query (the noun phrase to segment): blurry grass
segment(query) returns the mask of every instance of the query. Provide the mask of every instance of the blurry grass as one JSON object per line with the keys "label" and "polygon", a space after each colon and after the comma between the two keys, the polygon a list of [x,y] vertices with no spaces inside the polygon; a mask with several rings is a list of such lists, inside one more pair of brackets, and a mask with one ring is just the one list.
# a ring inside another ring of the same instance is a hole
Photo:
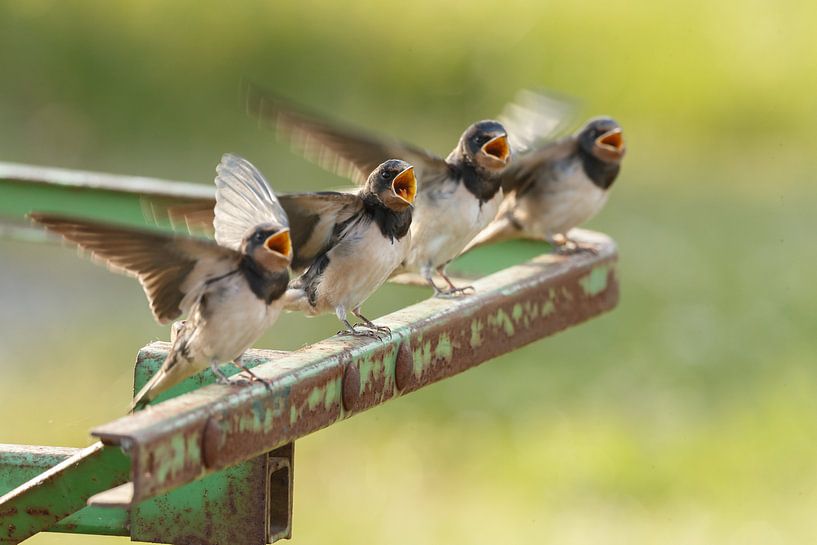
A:
{"label": "blurry grass", "polygon": [[[609,113],[623,122],[629,154],[609,205],[591,226],[613,235],[620,249],[621,304],[612,313],[299,441],[294,543],[586,543],[757,544],[813,542],[817,495],[817,380],[814,373],[817,247],[814,243],[817,159],[810,143],[816,120],[817,55],[810,26],[817,4],[791,0],[777,3],[627,0],[619,3],[413,2],[410,6],[372,2],[247,3],[220,10],[192,3],[122,2],[115,5],[29,0],[0,5],[0,65],[8,76],[0,88],[0,159],[212,183],[214,165],[225,150],[243,153],[259,165],[279,191],[338,186],[338,180],[292,155],[241,113],[237,93],[239,78],[248,76],[323,111],[446,153],[468,122],[495,114],[518,87],[549,86],[585,99],[585,114]],[[127,405],[134,355],[149,340],[167,338],[167,330],[153,324],[138,284],[77,258],[71,250],[0,241],[0,441],[73,446],[87,444],[89,427],[119,416]],[[307,320],[288,314],[257,346],[294,349],[337,331],[333,316]],[[389,286],[366,303],[367,314],[380,316],[428,296],[424,289]],[[102,543],[117,539],[43,534],[31,543]]]}

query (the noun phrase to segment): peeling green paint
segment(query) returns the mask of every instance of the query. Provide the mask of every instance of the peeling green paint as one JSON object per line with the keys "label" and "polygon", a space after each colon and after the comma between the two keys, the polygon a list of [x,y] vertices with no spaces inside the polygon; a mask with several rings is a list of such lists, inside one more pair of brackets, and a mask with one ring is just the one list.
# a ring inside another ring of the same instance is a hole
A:
{"label": "peeling green paint", "polygon": [[471,322],[471,333],[470,344],[471,348],[475,349],[482,345],[482,333],[483,325],[482,320],[476,319]]}
{"label": "peeling green paint", "polygon": [[442,333],[439,337],[435,350],[434,354],[437,359],[448,361],[452,360],[453,352],[453,346],[450,337],[446,333]]}
{"label": "peeling green paint", "polygon": [[297,423],[298,419],[298,412],[295,406],[291,406],[290,409],[290,426],[294,426]]}
{"label": "peeling green paint", "polygon": [[311,391],[308,397],[307,402],[308,407],[310,411],[314,411],[323,400],[325,395],[325,387],[314,387]]}
{"label": "peeling green paint", "polygon": [[549,315],[555,311],[555,305],[553,300],[549,300],[542,304],[541,311],[541,317],[545,317]]}
{"label": "peeling green paint", "polygon": [[365,391],[366,387],[369,383],[375,367],[375,363],[369,354],[368,354],[358,362],[359,378],[359,391],[361,395]]}
{"label": "peeling green paint", "polygon": [[331,381],[327,384],[325,391],[324,402],[324,409],[329,410],[333,404],[337,401],[339,401],[341,389],[342,388],[341,381],[342,379],[338,378]]}
{"label": "peeling green paint", "polygon": [[160,460],[161,462],[156,469],[157,478],[160,482],[166,480],[171,473],[183,467],[188,460],[197,461],[201,459],[200,440],[200,436],[197,435],[193,436],[177,435],[172,437],[169,444],[161,444],[156,447],[156,460]]}
{"label": "peeling green paint", "polygon": [[514,335],[515,331],[514,325],[507,313],[503,309],[499,309],[494,316],[489,316],[488,321],[489,325],[492,325],[502,327],[506,335],[510,337]]}
{"label": "peeling green paint", "polygon": [[514,322],[518,322],[523,315],[523,308],[521,303],[516,303],[513,308],[512,311],[512,317],[514,321]]}
{"label": "peeling green paint", "polygon": [[419,348],[413,351],[413,372],[416,378],[420,378],[425,368],[431,364],[431,342],[429,341],[422,342],[422,339],[418,342]]}
{"label": "peeling green paint", "polygon": [[593,268],[588,275],[580,279],[579,282],[585,294],[589,296],[595,296],[601,293],[607,288],[608,270],[608,266],[604,265]]}

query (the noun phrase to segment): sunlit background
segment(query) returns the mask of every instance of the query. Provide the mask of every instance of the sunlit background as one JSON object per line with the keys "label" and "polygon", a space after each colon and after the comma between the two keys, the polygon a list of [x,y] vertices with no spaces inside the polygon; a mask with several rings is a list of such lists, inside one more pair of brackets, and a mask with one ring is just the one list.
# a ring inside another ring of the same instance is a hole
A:
{"label": "sunlit background", "polygon": [[[817,344],[816,135],[817,125],[817,3],[802,1],[623,0],[616,2],[363,1],[233,2],[227,7],[197,2],[122,1],[114,3],[19,0],[0,3],[0,160],[210,183],[222,152],[237,151],[256,163],[279,191],[336,187],[343,181],[300,159],[244,115],[238,100],[241,77],[248,77],[327,114],[447,153],[466,124],[496,115],[521,87],[546,87],[581,98],[583,116],[609,114],[624,126],[628,154],[608,207],[588,226],[613,235],[620,248],[621,303],[615,312],[298,441],[293,543],[360,543],[737,544],[807,543],[817,538]],[[0,240],[0,442],[66,446],[86,446],[89,428],[120,416],[128,406],[135,353],[148,341],[168,338],[168,330],[154,324],[138,284],[78,258],[72,249]],[[334,318],[305,319],[290,314],[257,344],[261,347],[293,349],[336,332]],[[422,289],[389,286],[367,302],[368,313],[377,317],[428,296]],[[125,538],[41,534],[30,543],[125,543]]]}

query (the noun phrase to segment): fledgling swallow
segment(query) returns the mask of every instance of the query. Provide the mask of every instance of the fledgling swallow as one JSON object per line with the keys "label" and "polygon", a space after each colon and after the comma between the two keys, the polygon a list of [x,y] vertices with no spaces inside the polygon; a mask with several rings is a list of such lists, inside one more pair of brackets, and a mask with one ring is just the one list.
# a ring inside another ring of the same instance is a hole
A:
{"label": "fledgling swallow", "polygon": [[609,117],[599,117],[590,120],[575,134],[539,147],[517,157],[512,165],[508,167],[502,177],[502,185],[506,195],[495,220],[470,243],[465,251],[488,243],[517,238],[545,239],[562,253],[586,249],[566,237],[569,230],[587,221],[600,211],[609,198],[609,191],[619,172],[626,149],[621,126]]}
{"label": "fledgling swallow", "polygon": [[[348,329],[339,333],[373,336],[389,332],[388,327],[378,326],[361,314],[361,304],[384,283],[405,258],[410,246],[412,213],[417,187],[413,166],[402,160],[388,160],[373,170],[358,193],[324,192],[281,195],[281,202],[292,223],[293,243],[295,250],[293,269],[306,269],[301,276],[292,281],[285,297],[287,310],[300,310],[309,316],[333,311]],[[351,311],[366,329],[358,330],[349,321],[346,314]]]}
{"label": "fledgling swallow", "polygon": [[[457,288],[445,273],[446,267],[482,229],[494,219],[502,199],[500,176],[512,157],[506,129],[498,121],[486,120],[475,123],[466,129],[453,151],[444,159],[416,146],[392,139],[370,135],[363,131],[330,122],[250,86],[247,91],[247,106],[250,113],[262,120],[272,121],[281,132],[286,133],[296,149],[325,168],[362,183],[378,164],[389,157],[401,158],[415,166],[419,183],[413,220],[411,224],[411,248],[394,275],[410,272],[420,273],[439,296],[450,296],[462,293],[472,287]],[[435,271],[447,282],[448,287],[439,287],[432,278]]]}
{"label": "fledgling swallow", "polygon": [[288,267],[293,256],[287,216],[261,173],[249,162],[235,155],[225,154],[217,168],[215,216],[214,222],[216,242],[42,213],[30,214],[33,220],[105,262],[113,270],[135,276],[143,287],[156,320],[162,325],[187,314],[187,320],[174,323],[170,350],[160,369],[134,398],[131,410],[144,405],[160,393],[209,366],[222,382],[228,380],[218,366],[231,361],[255,379],[255,375],[239,362],[239,358],[277,318],[283,306],[283,298],[289,279]]}

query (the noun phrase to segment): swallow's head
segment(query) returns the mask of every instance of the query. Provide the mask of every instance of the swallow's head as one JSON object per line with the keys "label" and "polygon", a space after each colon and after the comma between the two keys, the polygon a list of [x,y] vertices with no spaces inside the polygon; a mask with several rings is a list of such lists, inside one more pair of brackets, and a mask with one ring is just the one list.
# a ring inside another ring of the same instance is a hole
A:
{"label": "swallow's head", "polygon": [[626,150],[622,129],[618,123],[609,117],[598,117],[590,120],[578,133],[579,144],[582,150],[607,163],[617,163],[624,157]]}
{"label": "swallow's head", "polygon": [[464,132],[461,138],[461,152],[473,163],[491,172],[499,172],[503,170],[511,158],[511,151],[506,130],[499,122],[491,120],[484,120],[473,124]]}
{"label": "swallow's head", "polygon": [[276,272],[287,268],[290,264],[293,254],[289,228],[277,226],[270,224],[263,224],[257,226],[246,235],[242,244],[242,252],[267,269]]}
{"label": "swallow's head", "polygon": [[377,196],[382,203],[392,210],[399,212],[413,206],[417,190],[417,183],[412,165],[402,160],[390,159],[379,165],[369,176],[367,183],[369,191]]}

